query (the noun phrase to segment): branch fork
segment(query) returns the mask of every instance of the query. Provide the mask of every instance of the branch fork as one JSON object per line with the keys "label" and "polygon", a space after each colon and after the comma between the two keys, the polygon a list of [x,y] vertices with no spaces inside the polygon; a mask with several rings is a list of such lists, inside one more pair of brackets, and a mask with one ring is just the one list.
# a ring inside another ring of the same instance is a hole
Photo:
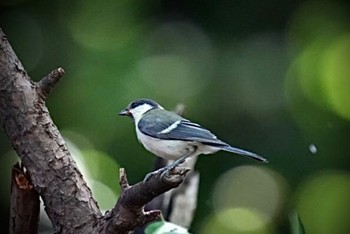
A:
{"label": "branch fork", "polygon": [[[61,134],[53,122],[46,107],[45,102],[55,86],[65,74],[63,68],[55,69],[37,83],[31,80],[14,52],[5,35],[0,28],[0,122],[26,170],[25,174],[30,178],[30,184],[24,184],[28,188],[32,186],[30,191],[35,191],[36,199],[40,195],[44,203],[46,212],[52,222],[55,233],[126,233],[149,222],[160,218],[161,214],[159,210],[144,211],[144,206],[154,198],[180,185],[183,181],[189,169],[178,167],[167,173],[157,173],[145,182],[140,182],[134,185],[129,185],[125,170],[120,168],[120,183],[122,192],[114,208],[103,216],[100,210],[70,153]],[[23,176],[19,175],[14,180],[17,187],[25,182]],[[25,228],[21,230],[10,228],[10,233],[36,233],[30,232]],[[10,227],[17,226],[11,220]],[[11,205],[20,204],[18,200]],[[37,226],[37,220],[34,216],[34,220]]]}

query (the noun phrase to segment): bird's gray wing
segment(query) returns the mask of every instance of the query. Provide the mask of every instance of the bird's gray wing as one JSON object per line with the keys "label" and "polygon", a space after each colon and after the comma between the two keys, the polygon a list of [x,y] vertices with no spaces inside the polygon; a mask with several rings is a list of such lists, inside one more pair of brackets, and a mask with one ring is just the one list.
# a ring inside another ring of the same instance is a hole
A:
{"label": "bird's gray wing", "polygon": [[146,115],[139,121],[138,126],[141,132],[149,136],[165,140],[174,140],[195,141],[210,145],[217,146],[227,146],[227,144],[216,138],[217,137],[208,130],[199,125],[181,117],[171,112],[164,112],[165,111],[161,112],[162,118],[159,117],[157,112],[153,112],[152,115]]}
{"label": "bird's gray wing", "polygon": [[198,124],[189,121],[185,119],[180,122],[180,123],[177,127],[177,128],[172,131],[168,133],[167,132],[168,136],[174,139],[180,139],[190,141],[195,141],[210,145],[217,146],[226,146],[227,144],[218,139],[215,135],[208,130]]}
{"label": "bird's gray wing", "polygon": [[180,116],[174,113],[159,109],[153,109],[149,111],[140,119],[138,123],[138,127],[139,129],[142,133],[152,137],[164,139],[167,139],[166,136],[162,136],[161,132],[170,127],[173,123],[177,121],[181,121],[183,118]]}

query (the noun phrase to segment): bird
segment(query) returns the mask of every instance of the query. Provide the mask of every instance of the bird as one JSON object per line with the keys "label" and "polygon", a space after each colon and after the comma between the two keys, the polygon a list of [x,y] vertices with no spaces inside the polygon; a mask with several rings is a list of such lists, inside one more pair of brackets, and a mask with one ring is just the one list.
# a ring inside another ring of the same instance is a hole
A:
{"label": "bird", "polygon": [[[207,129],[198,124],[191,121],[173,112],[166,110],[159,104],[153,100],[145,98],[140,98],[129,103],[127,107],[119,112],[118,114],[122,116],[127,116],[133,119],[138,140],[148,151],[159,157],[169,160],[174,160],[174,162],[163,168],[163,172],[171,170],[185,162],[187,158],[194,157],[203,154],[212,154],[221,150],[241,155],[266,163],[268,160],[257,154],[238,148],[234,147],[219,139]],[[157,172],[156,171],[145,176],[148,178]]]}

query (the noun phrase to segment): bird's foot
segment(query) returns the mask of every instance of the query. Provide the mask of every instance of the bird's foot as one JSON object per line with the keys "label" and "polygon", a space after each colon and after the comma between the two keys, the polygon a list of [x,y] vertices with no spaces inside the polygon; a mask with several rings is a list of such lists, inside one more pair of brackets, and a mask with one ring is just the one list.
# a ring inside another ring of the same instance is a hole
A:
{"label": "bird's foot", "polygon": [[165,168],[161,168],[155,171],[148,173],[145,177],[143,181],[146,182],[153,176],[159,173],[163,174],[165,171],[167,167],[163,167]]}
{"label": "bird's foot", "polygon": [[145,182],[147,181],[153,176],[159,173],[162,177],[163,176],[168,173],[172,171],[180,164],[184,162],[184,160],[178,160],[171,164],[152,172],[148,173],[145,177],[143,181]]}
{"label": "bird's foot", "polygon": [[162,173],[161,171],[161,176],[164,176],[175,169],[177,165],[175,165],[171,164],[163,168],[164,169]]}
{"label": "bird's foot", "polygon": [[171,164],[152,172],[148,173],[145,177],[143,181],[146,182],[153,176],[159,173],[163,176],[164,176],[166,172],[167,174],[172,171],[181,164],[185,162],[187,157],[191,156],[191,154],[196,150],[192,150],[187,153],[187,154],[176,160]]}
{"label": "bird's foot", "polygon": [[165,167],[167,170],[167,171],[171,171],[173,170],[181,164],[185,162],[187,157],[188,157],[187,154],[186,156],[179,158],[181,159],[176,160],[171,164]]}

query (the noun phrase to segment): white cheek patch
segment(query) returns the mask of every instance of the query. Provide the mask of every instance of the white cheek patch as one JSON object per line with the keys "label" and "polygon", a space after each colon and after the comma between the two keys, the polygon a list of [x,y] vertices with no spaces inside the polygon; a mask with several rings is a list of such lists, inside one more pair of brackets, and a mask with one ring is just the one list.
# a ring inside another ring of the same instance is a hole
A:
{"label": "white cheek patch", "polygon": [[151,105],[147,104],[144,104],[142,105],[130,110],[131,113],[136,123],[137,122],[138,122],[144,113],[153,108]]}
{"label": "white cheek patch", "polygon": [[168,127],[163,130],[157,133],[160,134],[164,134],[168,133],[177,128],[178,125],[180,124],[181,120],[179,120],[175,122]]}

